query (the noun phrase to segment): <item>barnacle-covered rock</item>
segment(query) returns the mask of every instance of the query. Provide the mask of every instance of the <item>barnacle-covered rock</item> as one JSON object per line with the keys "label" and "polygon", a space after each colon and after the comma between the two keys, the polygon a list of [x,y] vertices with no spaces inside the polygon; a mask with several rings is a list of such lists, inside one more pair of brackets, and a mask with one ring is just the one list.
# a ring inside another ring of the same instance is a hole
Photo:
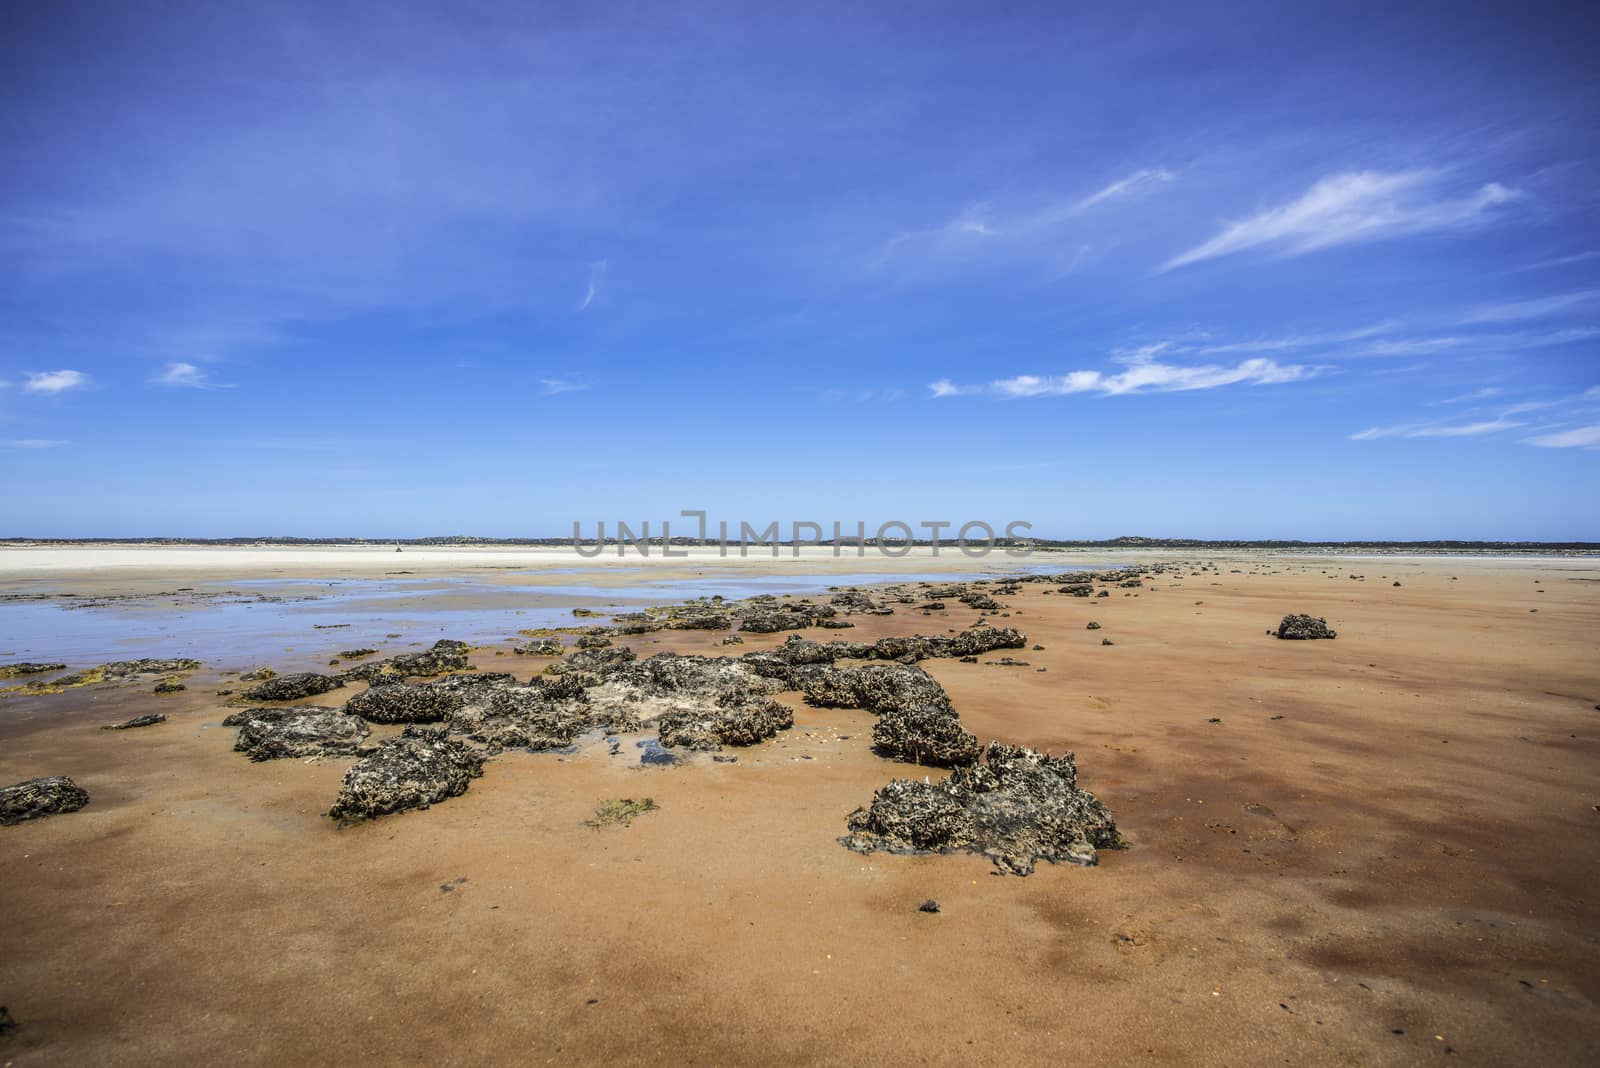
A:
{"label": "barnacle-covered rock", "polygon": [[89,794],[69,777],[53,776],[37,778],[0,788],[0,825],[11,825],[52,815],[77,811],[89,802]]}
{"label": "barnacle-covered rock", "polygon": [[66,663],[45,663],[23,661],[0,665],[0,679],[18,677],[66,670]]}
{"label": "barnacle-covered rock", "polygon": [[1029,875],[1038,859],[1089,865],[1097,862],[1097,850],[1121,848],[1124,844],[1108,811],[1093,795],[1076,787],[1076,767],[1071,753],[1054,757],[1021,747],[990,743],[982,762],[960,767],[942,782],[894,781],[877,791],[870,805],[855,811],[847,820],[848,833],[840,842],[859,852],[923,853],[976,852],[988,857],[1001,872]]}
{"label": "barnacle-covered rock", "polygon": [[364,681],[370,683],[399,682],[408,677],[431,677],[457,671],[471,670],[468,656],[471,646],[458,640],[441,639],[427,650],[399,655],[362,664],[341,674],[340,681]]}
{"label": "barnacle-covered rock", "polygon": [[380,684],[350,698],[344,706],[345,712],[379,723],[429,723],[442,721],[464,704],[462,693],[452,689],[426,684]]}
{"label": "barnacle-covered rock", "polygon": [[337,688],[341,685],[340,680],[316,673],[295,673],[272,677],[244,691],[241,695],[244,700],[259,701],[291,701],[317,696]]}
{"label": "barnacle-covered rock", "polygon": [[875,746],[881,753],[917,764],[950,767],[971,763],[980,756],[982,748],[977,738],[963,727],[956,712],[947,705],[935,704],[907,709],[895,709],[883,713],[874,725],[872,735]]}
{"label": "barnacle-covered rock", "polygon": [[948,697],[935,679],[919,667],[899,664],[870,664],[853,668],[819,665],[796,669],[796,676],[808,704],[818,707],[860,708],[880,715],[890,711],[929,707],[949,708]]}
{"label": "barnacle-covered rock", "polygon": [[582,673],[597,676],[602,678],[615,673],[636,660],[636,654],[628,647],[612,647],[608,648],[580,650],[559,663],[550,666],[547,670],[553,674]]}
{"label": "barnacle-covered rock", "polygon": [[980,626],[959,633],[952,640],[949,653],[940,654],[954,656],[975,655],[999,649],[1018,649],[1026,647],[1027,640],[1025,635],[1013,628],[1005,627]]}
{"label": "barnacle-covered rock", "polygon": [[1291,614],[1284,617],[1277,628],[1276,635],[1279,639],[1297,640],[1328,639],[1336,639],[1336,632],[1328,626],[1325,619],[1302,614]]}
{"label": "barnacle-covered rock", "polygon": [[355,754],[372,729],[361,719],[339,710],[317,707],[294,707],[268,710],[252,710],[256,715],[245,714],[237,720],[240,729],[234,748],[256,762],[276,759]]}
{"label": "barnacle-covered rock", "polygon": [[338,796],[328,815],[339,820],[370,818],[411,809],[424,808],[464,793],[472,779],[481,775],[484,756],[460,741],[449,738],[443,730],[409,725],[401,736],[387,739],[345,772]]}
{"label": "barnacle-covered rock", "polygon": [[757,698],[734,706],[675,710],[661,713],[656,720],[662,746],[714,751],[723,745],[748,746],[772,737],[779,731],[790,728],[793,723],[793,712],[788,706],[769,698]]}

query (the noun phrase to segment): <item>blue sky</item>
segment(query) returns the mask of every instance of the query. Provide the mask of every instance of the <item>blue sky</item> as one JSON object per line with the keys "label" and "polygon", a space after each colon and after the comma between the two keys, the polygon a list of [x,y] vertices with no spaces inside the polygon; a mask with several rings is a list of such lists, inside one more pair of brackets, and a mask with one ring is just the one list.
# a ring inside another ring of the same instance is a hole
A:
{"label": "blue sky", "polygon": [[757,6],[278,3],[63,3],[0,9],[0,136],[11,149],[0,180],[0,461],[8,480],[1,534],[560,535],[576,520],[657,519],[694,507],[735,520],[1024,520],[1053,537],[1600,538],[1600,89],[1590,51],[1600,20],[1592,4],[1024,6],[848,5],[764,15]]}

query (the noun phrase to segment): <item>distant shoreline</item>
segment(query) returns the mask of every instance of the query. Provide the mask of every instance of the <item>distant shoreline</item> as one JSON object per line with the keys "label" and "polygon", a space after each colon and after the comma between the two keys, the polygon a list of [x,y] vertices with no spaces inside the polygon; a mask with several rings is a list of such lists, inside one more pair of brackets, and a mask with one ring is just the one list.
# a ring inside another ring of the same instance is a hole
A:
{"label": "distant shoreline", "polygon": [[[1600,553],[1600,541],[1381,540],[1202,539],[1125,537],[1102,540],[1063,540],[1032,538],[1025,542],[996,539],[996,548],[1029,546],[1034,551],[1065,550],[1230,550],[1361,551],[1428,553]],[[616,538],[583,539],[575,543],[572,538],[497,538],[466,536],[402,538],[266,536],[217,538],[175,537],[41,538],[15,537],[0,538],[0,547],[100,547],[123,546],[158,547],[338,547],[494,548],[499,547],[570,548],[575,544],[590,547],[600,544],[613,547],[625,543]],[[640,544],[689,548],[704,545],[698,538],[653,538],[626,541],[629,546]],[[797,543],[812,548],[878,546],[877,539],[830,541]],[[933,547],[930,539],[884,540],[885,547]],[[794,549],[795,540],[784,540],[751,547],[752,555],[772,545]],[[944,539],[938,544],[955,552],[954,540]]]}

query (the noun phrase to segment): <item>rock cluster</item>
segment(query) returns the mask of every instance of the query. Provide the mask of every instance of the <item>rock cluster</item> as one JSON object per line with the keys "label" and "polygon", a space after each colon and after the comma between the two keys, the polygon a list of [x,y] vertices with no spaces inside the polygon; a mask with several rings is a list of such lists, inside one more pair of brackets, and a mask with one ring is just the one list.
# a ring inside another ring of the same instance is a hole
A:
{"label": "rock cluster", "polygon": [[897,780],[878,790],[869,805],[851,814],[842,843],[858,852],[939,853],[966,851],[988,856],[1000,871],[1021,875],[1031,874],[1037,860],[1094,865],[1098,849],[1118,849],[1124,844],[1108,811],[1092,794],[1077,788],[1074,755],[1051,756],[1020,747],[991,742],[980,761],[963,765],[942,781]]}
{"label": "rock cluster", "polygon": [[[813,708],[860,708],[876,715],[872,739],[878,753],[907,762],[954,769],[947,780],[891,782],[851,818],[846,844],[861,850],[948,852],[965,848],[992,856],[1002,870],[1026,874],[1037,858],[1093,862],[1094,850],[1121,844],[1111,818],[1092,796],[1077,790],[1073,760],[991,743],[987,750],[964,726],[943,687],[917,663],[930,658],[972,659],[994,650],[1027,648],[1026,637],[1015,628],[979,625],[955,634],[896,636],[870,642],[820,641],[793,635],[774,649],[718,657],[661,653],[642,660],[614,636],[669,628],[714,630],[734,624],[752,634],[849,624],[840,615],[893,612],[887,603],[920,604],[942,596],[985,612],[1002,606],[986,592],[1014,593],[1016,583],[975,584],[914,591],[892,588],[878,598],[856,590],[836,591],[829,604],[764,596],[734,605],[716,599],[616,616],[611,626],[579,628],[577,647],[568,652],[558,638],[540,637],[518,652],[566,656],[526,682],[509,674],[471,671],[465,643],[442,641],[429,650],[362,664],[336,677],[306,674],[268,678],[245,693],[247,700],[296,701],[356,680],[369,684],[338,709],[316,706],[249,707],[223,721],[240,729],[236,748],[254,760],[333,755],[359,757],[345,775],[330,815],[343,821],[426,807],[464,792],[486,759],[508,748],[562,749],[593,732],[632,732],[653,726],[657,736],[638,743],[641,764],[669,766],[683,759],[672,752],[755,745],[794,725],[793,709],[774,695],[798,691]],[[403,733],[371,744],[369,723],[407,724]]]}

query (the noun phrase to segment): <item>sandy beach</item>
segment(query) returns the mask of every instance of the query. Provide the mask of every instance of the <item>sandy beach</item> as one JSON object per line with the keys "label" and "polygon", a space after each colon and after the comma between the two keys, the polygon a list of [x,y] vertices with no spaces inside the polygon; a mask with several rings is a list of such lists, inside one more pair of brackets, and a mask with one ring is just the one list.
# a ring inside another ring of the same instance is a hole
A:
{"label": "sandy beach", "polygon": [[[231,670],[294,659],[269,649],[250,662],[206,661],[181,693],[157,697],[145,679],[0,700],[0,783],[68,774],[92,796],[85,809],[0,829],[4,870],[0,998],[19,1025],[2,1050],[8,1063],[378,1062],[982,1062],[1415,1064],[1420,1062],[1590,1064],[1600,1057],[1600,762],[1600,561],[1589,559],[1324,558],[1258,553],[1215,556],[1216,569],[1178,568],[1102,599],[1061,596],[1049,583],[1024,583],[989,619],[1026,632],[1025,666],[924,661],[976,736],[1077,755],[1080,783],[1109,807],[1129,845],[1088,866],[1040,864],[1031,876],[1000,875],[983,856],[859,854],[839,845],[846,817],[892,778],[946,775],[875,755],[869,712],[809,707],[793,692],[794,726],[722,763],[697,753],[674,767],[642,767],[633,746],[498,755],[461,797],[340,829],[326,814],[350,759],[245,761],[222,725]],[[385,553],[382,560],[128,550],[141,558],[0,555],[6,592],[144,593],[283,567],[300,580],[361,568],[571,567],[524,556]],[[940,635],[970,627],[981,613],[954,601],[941,610],[854,617],[850,631],[803,631],[806,638]],[[724,654],[722,633],[663,631],[615,639],[638,653]],[[1326,617],[1336,641],[1282,642],[1265,633],[1291,611]],[[490,642],[470,654],[479,669],[533,676],[549,663]],[[591,826],[601,801],[650,797],[657,807],[624,825]],[[872,572],[982,571],[957,557],[854,565]],[[727,564],[746,574],[834,574],[825,560]],[[307,632],[300,660],[323,663],[345,644],[343,631]],[[109,733],[98,726],[155,711],[168,717],[155,727]],[[788,634],[750,634],[735,655],[778,647]],[[625,589],[637,571],[583,579]],[[361,691],[356,683],[312,701],[334,705]],[[571,577],[519,574],[516,590]]]}

